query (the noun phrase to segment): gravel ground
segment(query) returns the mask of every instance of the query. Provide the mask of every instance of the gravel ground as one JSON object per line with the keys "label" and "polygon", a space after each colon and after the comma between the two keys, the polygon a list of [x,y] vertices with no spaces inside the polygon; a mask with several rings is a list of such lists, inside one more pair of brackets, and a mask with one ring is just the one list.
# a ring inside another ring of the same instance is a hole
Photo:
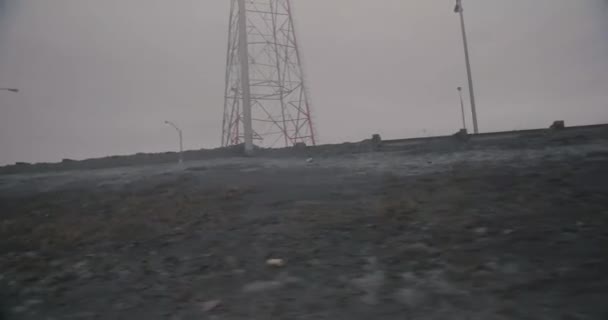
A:
{"label": "gravel ground", "polygon": [[227,159],[171,165],[61,173],[0,176],[0,292],[7,319],[470,319],[608,319],[608,255],[608,143],[602,141],[582,145],[512,150],[480,150],[454,153],[410,154],[397,152],[334,156],[315,159]]}

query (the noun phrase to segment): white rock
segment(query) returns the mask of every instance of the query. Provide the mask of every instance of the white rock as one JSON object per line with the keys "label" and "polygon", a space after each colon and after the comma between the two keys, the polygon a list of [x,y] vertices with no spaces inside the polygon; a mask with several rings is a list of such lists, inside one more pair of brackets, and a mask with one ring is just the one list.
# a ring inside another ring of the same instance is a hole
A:
{"label": "white rock", "polygon": [[474,232],[478,235],[485,235],[487,233],[488,229],[485,227],[479,227],[475,229],[474,228]]}
{"label": "white rock", "polygon": [[202,308],[204,312],[209,312],[215,309],[221,305],[222,303],[222,301],[218,299],[214,300],[210,300],[202,303]]}
{"label": "white rock", "polygon": [[285,260],[277,258],[270,258],[272,259],[268,259],[266,262],[267,265],[273,267],[281,267],[285,266]]}

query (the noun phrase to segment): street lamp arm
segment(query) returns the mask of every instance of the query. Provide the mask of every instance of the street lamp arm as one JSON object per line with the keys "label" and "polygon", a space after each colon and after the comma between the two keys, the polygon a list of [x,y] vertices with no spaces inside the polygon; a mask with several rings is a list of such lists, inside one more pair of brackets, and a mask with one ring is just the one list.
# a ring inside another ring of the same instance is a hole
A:
{"label": "street lamp arm", "polygon": [[170,121],[165,121],[165,124],[167,124],[171,126],[179,132],[181,133],[181,129],[174,123]]}
{"label": "street lamp arm", "polygon": [[182,130],[174,123],[170,121],[166,120],[165,123],[166,124],[171,126],[178,132],[179,140],[179,163],[182,163],[183,161],[183,139]]}

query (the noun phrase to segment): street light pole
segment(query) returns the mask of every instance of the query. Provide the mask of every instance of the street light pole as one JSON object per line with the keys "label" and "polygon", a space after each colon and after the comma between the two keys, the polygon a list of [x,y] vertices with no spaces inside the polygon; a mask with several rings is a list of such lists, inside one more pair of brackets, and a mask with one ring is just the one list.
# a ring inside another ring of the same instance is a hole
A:
{"label": "street light pole", "polygon": [[183,138],[182,131],[177,125],[170,121],[165,121],[165,124],[172,126],[178,132],[179,138],[179,162],[180,164],[183,163]]}
{"label": "street light pole", "polygon": [[469,53],[464,17],[463,11],[462,0],[456,0],[456,6],[454,11],[460,15],[462,33],[465,56],[466,68],[468,77],[469,95],[470,93],[471,108],[473,120],[474,133],[477,134],[479,133],[477,116],[473,84]]}
{"label": "street light pole", "polygon": [[462,118],[463,129],[467,130],[465,113],[464,106],[462,90],[462,87],[457,87],[457,89],[459,93],[460,102]]}

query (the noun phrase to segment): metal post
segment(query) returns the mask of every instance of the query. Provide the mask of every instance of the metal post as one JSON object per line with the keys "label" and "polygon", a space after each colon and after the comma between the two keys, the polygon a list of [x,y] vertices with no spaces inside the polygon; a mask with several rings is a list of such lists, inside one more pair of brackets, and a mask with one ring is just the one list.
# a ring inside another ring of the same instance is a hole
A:
{"label": "metal post", "polygon": [[253,153],[253,135],[252,122],[251,99],[250,85],[249,68],[249,61],[247,27],[247,17],[245,0],[238,0],[239,8],[239,51],[241,76],[243,119],[244,136],[245,150],[245,154],[250,155]]}
{"label": "metal post", "polygon": [[178,132],[179,140],[179,161],[178,159],[179,164],[182,164],[183,162],[183,136],[182,131],[177,125],[170,121],[165,121],[165,124],[167,124],[173,127]]}
{"label": "metal post", "polygon": [[461,110],[462,118],[463,129],[467,130],[465,113],[464,106],[462,90],[462,87],[458,87],[457,89],[459,93]]}
{"label": "metal post", "polygon": [[469,91],[471,104],[471,108],[473,121],[474,133],[477,134],[479,133],[475,99],[471,68],[470,61],[468,45],[466,33],[465,23],[464,19],[462,1],[460,0],[456,0],[456,5],[455,12],[459,13],[460,17],[463,41],[465,56],[466,66],[468,78]]}
{"label": "metal post", "polygon": [[179,130],[179,139],[180,143],[179,158],[179,162],[180,164],[183,163],[183,137],[182,130]]}

